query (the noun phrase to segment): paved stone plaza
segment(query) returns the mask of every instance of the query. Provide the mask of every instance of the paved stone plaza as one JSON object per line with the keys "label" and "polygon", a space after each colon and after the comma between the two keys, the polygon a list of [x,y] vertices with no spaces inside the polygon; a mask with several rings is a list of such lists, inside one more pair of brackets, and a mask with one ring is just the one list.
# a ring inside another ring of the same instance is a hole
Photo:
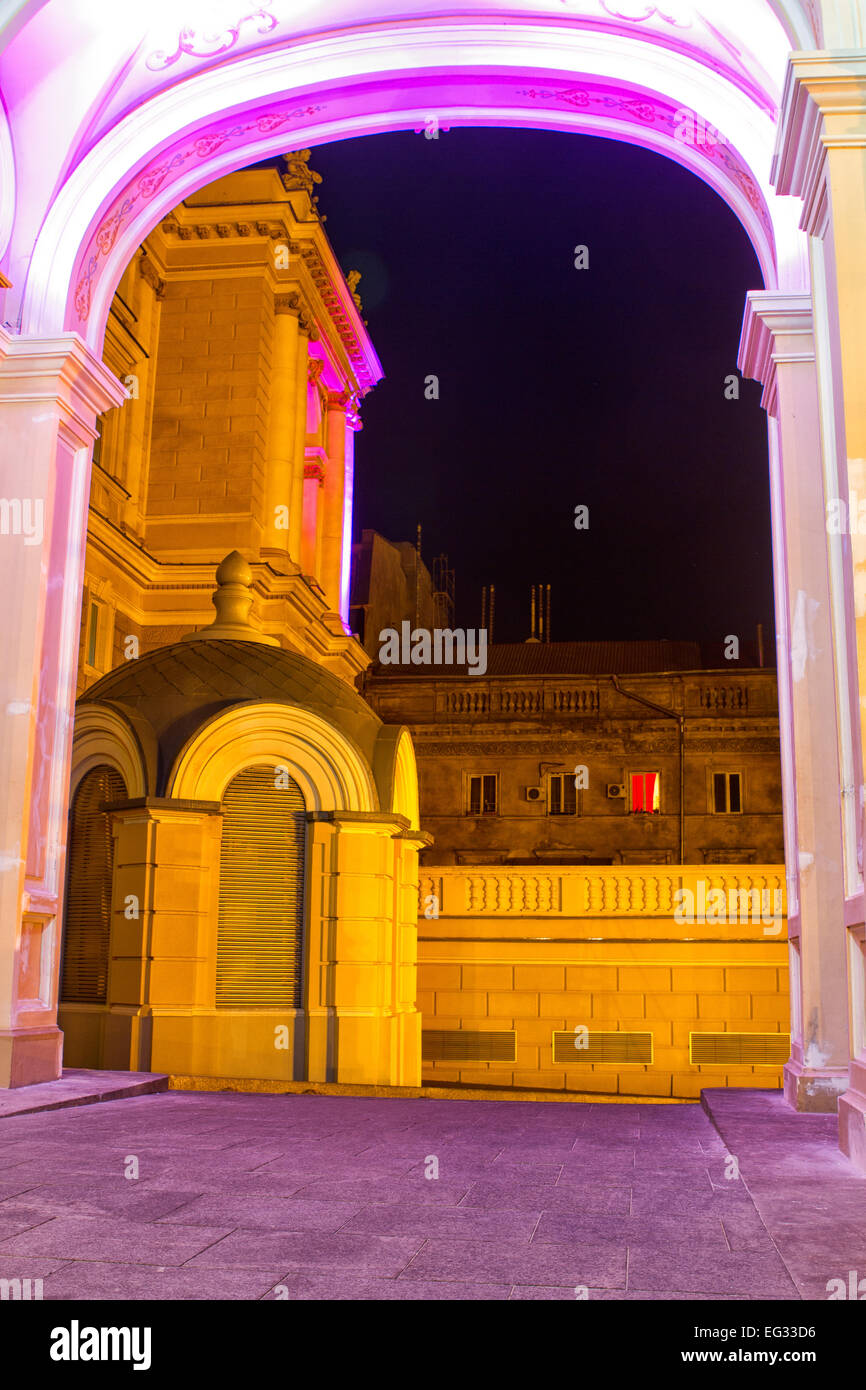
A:
{"label": "paved stone plaza", "polygon": [[574,1299],[584,1291],[589,1299],[826,1299],[828,1280],[866,1276],[866,1183],[836,1149],[836,1117],[793,1114],[776,1093],[707,1092],[715,1124],[699,1105],[598,1104],[166,1092],[0,1118],[0,1278],[42,1279],[45,1299]]}

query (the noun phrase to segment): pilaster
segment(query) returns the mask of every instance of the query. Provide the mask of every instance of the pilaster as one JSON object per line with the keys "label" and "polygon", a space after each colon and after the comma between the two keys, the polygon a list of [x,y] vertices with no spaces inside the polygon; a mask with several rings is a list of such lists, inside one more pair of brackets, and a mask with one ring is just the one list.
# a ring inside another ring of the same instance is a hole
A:
{"label": "pilaster", "polygon": [[0,687],[0,772],[3,861],[0,867],[0,1087],[27,1085],[55,1078],[60,1074],[62,1036],[57,1025],[57,996],[71,740],[91,458],[97,416],[126,399],[126,391],[75,333],[39,339],[11,335],[0,327],[0,580],[6,613]]}

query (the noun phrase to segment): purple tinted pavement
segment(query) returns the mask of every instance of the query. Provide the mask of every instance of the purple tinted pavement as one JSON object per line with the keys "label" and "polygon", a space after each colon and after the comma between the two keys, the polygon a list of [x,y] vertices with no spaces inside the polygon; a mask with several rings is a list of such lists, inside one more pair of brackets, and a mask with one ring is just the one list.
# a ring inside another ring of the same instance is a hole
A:
{"label": "purple tinted pavement", "polygon": [[705,1100],[724,1139],[700,1105],[672,1106],[170,1092],[0,1119],[0,1280],[42,1279],[45,1299],[491,1299],[826,1299],[828,1280],[866,1276],[866,1181],[837,1153],[834,1117],[792,1115],[776,1093],[710,1092]]}

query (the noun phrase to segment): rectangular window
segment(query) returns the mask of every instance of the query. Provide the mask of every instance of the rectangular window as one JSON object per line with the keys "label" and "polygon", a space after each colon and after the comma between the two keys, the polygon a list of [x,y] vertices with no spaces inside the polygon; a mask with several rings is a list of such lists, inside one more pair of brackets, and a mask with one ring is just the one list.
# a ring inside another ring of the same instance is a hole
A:
{"label": "rectangular window", "polygon": [[577,795],[574,774],[564,773],[549,774],[548,793],[548,815],[575,815],[577,811]]}
{"label": "rectangular window", "polygon": [[635,813],[658,813],[660,809],[660,774],[654,772],[631,774],[630,781],[630,812]]}
{"label": "rectangular window", "polygon": [[715,813],[739,813],[741,809],[741,778],[739,773],[733,773],[715,772],[713,776],[713,808]]}
{"label": "rectangular window", "polygon": [[87,648],[87,664],[91,667],[96,667],[97,663],[99,631],[99,606],[92,601],[89,606]]}
{"label": "rectangular window", "polygon": [[497,814],[498,806],[497,784],[498,779],[496,774],[471,775],[468,780],[468,815],[478,815]]}

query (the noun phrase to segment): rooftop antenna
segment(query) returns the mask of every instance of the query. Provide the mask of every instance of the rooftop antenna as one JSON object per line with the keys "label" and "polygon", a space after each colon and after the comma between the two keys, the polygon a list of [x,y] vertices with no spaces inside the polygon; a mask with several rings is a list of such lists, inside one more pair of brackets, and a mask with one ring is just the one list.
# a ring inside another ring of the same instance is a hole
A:
{"label": "rooftop antenna", "polygon": [[488,643],[492,645],[493,639],[494,624],[495,604],[495,585],[490,585],[488,637]]}
{"label": "rooftop antenna", "polygon": [[536,585],[531,585],[531,632],[530,637],[526,640],[529,642],[536,642],[539,640],[536,634]]}
{"label": "rooftop antenna", "polygon": [[549,582],[546,587],[546,606],[545,629],[545,639],[549,644],[550,640],[550,623],[551,601],[551,586]]}
{"label": "rooftop antenna", "polygon": [[422,527],[418,522],[416,534],[416,556],[415,579],[415,629],[419,626],[420,608],[420,579],[421,547]]}
{"label": "rooftop antenna", "polygon": [[433,578],[433,601],[435,626],[449,629],[453,627],[455,611],[455,579],[454,570],[449,565],[447,555],[441,554],[434,559],[432,568]]}

